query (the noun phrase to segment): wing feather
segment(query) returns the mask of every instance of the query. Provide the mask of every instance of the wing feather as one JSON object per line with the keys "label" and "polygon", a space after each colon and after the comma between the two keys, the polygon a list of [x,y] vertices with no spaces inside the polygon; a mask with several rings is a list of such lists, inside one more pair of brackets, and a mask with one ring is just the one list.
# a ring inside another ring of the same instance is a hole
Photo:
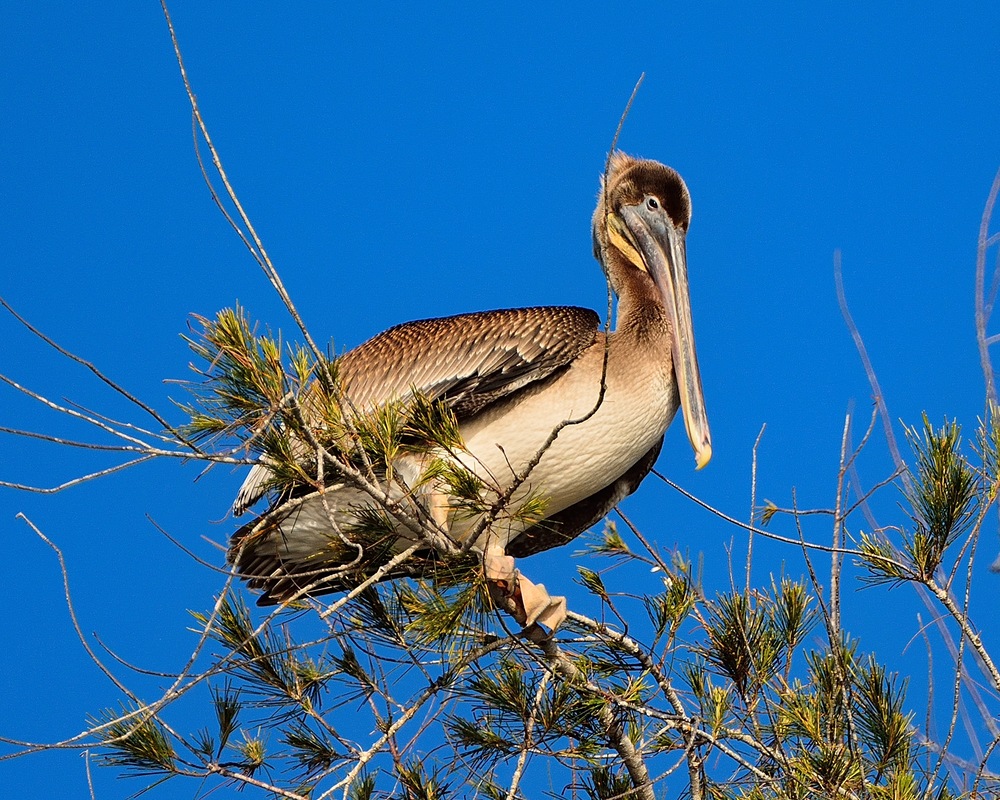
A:
{"label": "wing feather", "polygon": [[594,311],[575,307],[538,307],[492,311],[416,321],[393,327],[345,354],[338,364],[346,395],[358,408],[369,408],[409,395],[414,388],[434,400],[445,400],[461,419],[566,365],[595,340],[600,320]]}
{"label": "wing feather", "polygon": [[[406,399],[415,390],[433,400],[446,401],[460,422],[528,385],[543,380],[570,363],[579,353],[595,341],[601,320],[593,310],[576,307],[533,307],[482,312],[410,322],[390,328],[343,355],[338,362],[338,371],[346,396],[358,410],[367,410],[397,399]],[[238,493],[232,510],[239,516],[265,494],[272,475],[265,462],[252,466]]]}

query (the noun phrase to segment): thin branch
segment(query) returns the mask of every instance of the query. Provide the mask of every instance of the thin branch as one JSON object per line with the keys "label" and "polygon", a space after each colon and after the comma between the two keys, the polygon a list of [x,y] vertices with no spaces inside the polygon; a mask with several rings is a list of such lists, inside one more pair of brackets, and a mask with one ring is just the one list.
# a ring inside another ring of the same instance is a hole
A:
{"label": "thin branch", "polygon": [[52,487],[39,487],[0,480],[0,487],[4,487],[32,493],[45,494],[54,494],[77,485],[121,471],[136,465],[150,460],[156,457],[153,453],[139,458],[79,477]]}
{"label": "thin branch", "polygon": [[527,763],[528,756],[533,746],[533,733],[539,711],[552,673],[545,671],[542,675],[534,698],[529,716],[525,723],[524,739],[511,781],[506,800],[515,800],[517,790]]}
{"label": "thin branch", "polygon": [[16,517],[26,523],[39,539],[43,541],[55,554],[58,562],[63,583],[65,601],[72,625],[79,641],[90,659],[118,690],[134,702],[138,703],[137,699],[131,692],[102,662],[90,646],[79,624],[72,598],[67,567],[61,549],[51,540],[23,513],[18,513]]}
{"label": "thin branch", "polygon": [[[761,528],[747,524],[722,512],[691,493],[655,469],[650,473],[687,498],[711,513],[727,522],[745,530],[775,541],[794,545],[805,550],[814,550],[824,552],[836,552],[843,555],[850,555],[870,559],[875,558],[887,564],[896,566],[905,570],[905,565],[890,558],[879,556],[849,548],[841,548],[835,549],[829,546],[808,542],[802,538],[796,539],[776,534]],[[808,513],[833,513],[831,512],[803,512],[793,511],[793,515],[797,518]]]}
{"label": "thin branch", "polygon": [[88,423],[110,434],[143,448],[149,447],[146,443],[140,439],[126,434],[116,428],[71,408],[59,404],[3,375],[0,375],[0,381],[55,411]]}
{"label": "thin branch", "polygon": [[[868,355],[863,339],[851,315],[844,289],[841,256],[839,249],[834,252],[834,273],[837,295],[842,315],[861,359],[877,406],[883,422],[887,445],[898,470],[903,463],[882,391],[879,385],[876,373]],[[909,488],[908,476],[904,474],[904,481]]]}
{"label": "thin branch", "polygon": [[33,334],[68,359],[83,366],[90,371],[102,382],[114,391],[145,412],[180,442],[197,454],[201,454],[201,450],[196,445],[185,438],[163,417],[153,408],[128,391],[124,387],[108,377],[92,363],[78,356],[60,345],[30,323],[10,306],[1,296],[0,304],[26,328]]}
{"label": "thin branch", "polygon": [[842,515],[842,506],[844,499],[844,481],[847,468],[847,450],[850,436],[851,424],[851,416],[849,412],[845,419],[840,452],[840,466],[838,472],[836,492],[836,505],[834,518],[831,561],[830,606],[831,624],[834,630],[840,630],[841,626],[840,622],[841,592],[840,582],[842,561],[838,551],[843,545],[843,529],[844,519]]}
{"label": "thin branch", "polygon": [[205,768],[211,773],[220,775],[236,782],[263,789],[287,800],[311,800],[308,796],[287,790],[266,782],[261,781],[243,772],[234,770],[220,764],[210,764]]}
{"label": "thin branch", "polygon": [[96,800],[96,796],[93,783],[90,766],[90,750],[85,750],[83,754],[86,778],[88,787],[88,792],[91,800]]}
{"label": "thin branch", "polygon": [[326,383],[332,384],[332,378],[328,371],[324,354],[314,341],[266,251],[263,244],[229,180],[203,118],[189,79],[181,52],[179,42],[165,0],[161,0],[161,5],[169,31],[176,59],[193,114],[204,141],[209,150],[215,170],[223,184],[226,194],[236,209],[240,220],[249,234],[256,249],[250,248],[251,253],[259,264],[302,334],[306,343],[316,358]]}
{"label": "thin branch", "polygon": [[[766,428],[766,423],[763,423],[755,440],[752,450],[751,477],[751,495],[749,524],[753,526],[756,517],[757,501],[757,472],[759,447]],[[750,589],[752,569],[754,534],[752,530],[748,533],[746,564],[745,591],[749,593]]]}
{"label": "thin branch", "polygon": [[985,294],[985,278],[987,251],[995,237],[989,237],[989,228],[1000,187],[1000,170],[998,170],[991,185],[981,219],[978,239],[975,280],[975,319],[976,333],[988,404],[992,407],[997,405],[997,393],[991,358],[989,352],[992,337],[988,338],[986,331],[993,309],[993,297],[987,301]]}
{"label": "thin branch", "polygon": [[[69,439],[22,429],[0,426],[0,433],[8,434],[22,438],[33,439],[59,445],[87,450],[111,452],[143,452],[145,448],[125,445],[110,445]],[[186,457],[191,458],[190,453],[184,453]]]}

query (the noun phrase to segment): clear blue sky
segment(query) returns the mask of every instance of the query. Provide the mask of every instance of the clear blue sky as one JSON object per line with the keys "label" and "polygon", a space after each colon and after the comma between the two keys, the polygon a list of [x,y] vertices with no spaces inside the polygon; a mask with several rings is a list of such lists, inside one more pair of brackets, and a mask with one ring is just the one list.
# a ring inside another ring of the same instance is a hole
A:
{"label": "clear blue sky", "polygon": [[[744,520],[748,515],[751,447],[763,425],[758,496],[788,506],[794,485],[802,507],[832,505],[843,416],[853,406],[863,429],[871,407],[869,386],[837,308],[832,252],[842,249],[847,293],[895,419],[954,416],[971,428],[984,403],[972,322],[975,245],[982,205],[1000,160],[1000,12],[995,5],[867,2],[818,10],[815,4],[537,4],[368,5],[363,9],[177,0],[172,9],[195,89],[228,171],[314,334],[347,348],[403,320],[488,308],[543,304],[604,305],[604,283],[591,255],[589,223],[602,165],[624,102],[641,71],[648,75],[619,143],[624,151],[668,162],[688,180],[695,209],[688,250],[696,333],[715,447],[712,465],[697,474],[681,425],[671,430],[659,467],[703,499]],[[293,332],[267,283],[214,208],[193,159],[188,108],[159,6],[150,0],[110,6],[4,2],[5,33],[0,55],[0,238],[3,242],[0,293],[36,325],[166,412],[183,391],[162,381],[187,377],[188,353],[180,337],[192,312],[208,315],[238,300],[258,319]],[[199,480],[192,464],[145,467],[49,498],[0,490],[1,578],[7,600],[0,642],[0,734],[46,740],[79,731],[85,714],[117,702],[117,692],[92,667],[71,634],[54,557],[13,514],[23,511],[65,550],[80,622],[130,662],[149,668],[177,669],[193,643],[186,609],[206,609],[220,580],[163,539],[146,515],[207,560],[223,559],[202,537],[222,542],[235,525],[224,517],[241,476],[220,468]],[[652,479],[624,507],[659,543],[702,555],[714,587],[726,584],[727,548],[740,565],[745,537]],[[54,397],[138,419],[82,369],[70,366],[0,315],[0,372]],[[848,584],[848,626],[920,685],[925,669],[920,645],[900,654],[917,627],[918,604],[909,590],[858,592]],[[107,458],[52,449],[6,437],[0,446],[0,479],[51,485],[108,464]],[[73,754],[0,763],[2,783],[26,797],[87,792],[82,762]],[[0,424],[53,432],[80,431],[4,389]],[[791,552],[762,546],[756,577],[802,569]],[[861,467],[869,485],[892,470],[878,435]],[[997,541],[987,540],[977,598],[988,611],[1000,579],[985,572]],[[549,556],[549,589],[570,590],[574,570]],[[98,773],[98,798],[125,797],[140,784],[115,782]],[[193,786],[159,789],[155,797],[190,797]],[[830,538],[825,523],[807,531],[818,542]],[[891,517],[897,497],[889,490],[882,505]]]}

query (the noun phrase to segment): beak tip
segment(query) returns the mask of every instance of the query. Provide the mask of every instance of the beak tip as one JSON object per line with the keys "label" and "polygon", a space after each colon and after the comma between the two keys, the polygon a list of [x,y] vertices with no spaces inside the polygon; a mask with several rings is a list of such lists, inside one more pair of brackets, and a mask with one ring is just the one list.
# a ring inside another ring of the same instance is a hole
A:
{"label": "beak tip", "polygon": [[705,442],[702,446],[696,449],[696,470],[700,470],[708,464],[712,457],[713,452],[710,442]]}

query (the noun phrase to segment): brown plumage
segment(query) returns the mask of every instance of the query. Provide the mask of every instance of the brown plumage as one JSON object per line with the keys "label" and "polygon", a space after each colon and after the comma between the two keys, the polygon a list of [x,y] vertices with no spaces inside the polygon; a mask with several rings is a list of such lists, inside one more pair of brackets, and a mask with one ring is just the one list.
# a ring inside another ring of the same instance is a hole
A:
{"label": "brown plumage", "polygon": [[[535,491],[550,500],[544,519],[532,525],[512,522],[492,526],[472,548],[486,560],[487,576],[502,583],[513,579],[509,556],[522,557],[564,544],[595,523],[638,486],[657,459],[665,431],[679,406],[684,408],[686,426],[701,467],[711,454],[690,321],[684,239],[690,220],[690,197],[678,174],[664,165],[613,153],[593,221],[594,249],[618,298],[617,329],[606,336],[594,311],[572,307],[542,307],[483,312],[408,323],[391,328],[345,354],[338,362],[339,380],[350,405],[361,413],[417,392],[443,402],[454,412],[466,449],[455,458],[499,493],[537,454],[553,429],[570,419],[512,499],[513,503]],[[414,540],[403,530],[345,570],[353,555],[340,535],[369,499],[344,483],[317,492],[286,485],[278,504],[234,534],[230,558],[253,587],[265,591],[261,602],[281,602],[308,586],[310,595],[349,588]],[[249,473],[233,508],[238,515],[257,501],[273,479],[266,464],[258,464]],[[522,589],[540,590],[525,618],[558,625],[559,602],[522,577]],[[458,542],[474,524],[446,507],[443,525]],[[436,558],[429,552],[385,577],[417,574]]]}

